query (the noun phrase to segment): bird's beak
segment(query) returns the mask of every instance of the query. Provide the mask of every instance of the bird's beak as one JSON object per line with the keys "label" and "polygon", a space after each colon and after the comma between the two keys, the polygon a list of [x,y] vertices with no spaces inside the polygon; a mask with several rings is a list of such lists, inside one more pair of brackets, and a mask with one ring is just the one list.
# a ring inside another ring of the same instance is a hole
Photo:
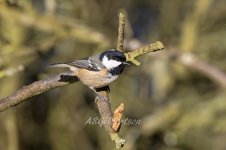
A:
{"label": "bird's beak", "polygon": [[125,65],[132,65],[130,63],[125,61],[125,62],[122,63]]}

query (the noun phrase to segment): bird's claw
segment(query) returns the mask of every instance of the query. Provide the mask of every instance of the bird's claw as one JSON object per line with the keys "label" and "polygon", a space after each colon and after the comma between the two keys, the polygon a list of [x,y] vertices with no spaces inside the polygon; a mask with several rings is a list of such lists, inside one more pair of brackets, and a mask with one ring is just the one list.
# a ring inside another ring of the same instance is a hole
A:
{"label": "bird's claw", "polygon": [[98,100],[102,100],[108,103],[110,103],[108,97],[104,96],[98,94],[96,98],[95,97],[95,102],[96,104]]}

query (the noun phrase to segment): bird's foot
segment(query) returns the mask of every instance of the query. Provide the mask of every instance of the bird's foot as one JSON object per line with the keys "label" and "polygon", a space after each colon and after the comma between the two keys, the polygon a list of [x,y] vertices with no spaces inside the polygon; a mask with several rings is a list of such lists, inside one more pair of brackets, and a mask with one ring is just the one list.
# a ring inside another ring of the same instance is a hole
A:
{"label": "bird's foot", "polygon": [[98,94],[96,98],[95,97],[95,102],[96,104],[98,100],[102,100],[108,103],[110,103],[109,98],[105,96],[103,96],[99,94]]}

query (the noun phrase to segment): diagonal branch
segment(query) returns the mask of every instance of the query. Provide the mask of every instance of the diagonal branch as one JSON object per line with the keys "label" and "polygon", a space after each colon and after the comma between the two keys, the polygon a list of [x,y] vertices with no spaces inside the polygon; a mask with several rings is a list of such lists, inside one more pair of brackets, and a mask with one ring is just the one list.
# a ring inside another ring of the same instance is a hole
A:
{"label": "diagonal branch", "polygon": [[29,99],[29,98],[40,94],[48,91],[55,88],[64,86],[70,84],[68,83],[73,83],[79,80],[76,78],[70,79],[70,82],[62,82],[60,81],[62,77],[60,76],[65,75],[71,75],[71,73],[72,72],[68,71],[48,78],[31,83],[30,85],[24,86],[11,96],[4,98],[0,100],[0,112],[10,108],[24,101]]}

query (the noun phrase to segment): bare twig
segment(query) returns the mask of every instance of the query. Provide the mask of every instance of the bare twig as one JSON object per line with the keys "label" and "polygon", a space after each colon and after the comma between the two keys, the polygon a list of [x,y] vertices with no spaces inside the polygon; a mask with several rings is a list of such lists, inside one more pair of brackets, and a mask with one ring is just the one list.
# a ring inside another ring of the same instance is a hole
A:
{"label": "bare twig", "polygon": [[118,35],[117,50],[122,51],[123,51],[124,43],[125,29],[125,15],[122,13],[120,13],[119,16],[119,20]]}

